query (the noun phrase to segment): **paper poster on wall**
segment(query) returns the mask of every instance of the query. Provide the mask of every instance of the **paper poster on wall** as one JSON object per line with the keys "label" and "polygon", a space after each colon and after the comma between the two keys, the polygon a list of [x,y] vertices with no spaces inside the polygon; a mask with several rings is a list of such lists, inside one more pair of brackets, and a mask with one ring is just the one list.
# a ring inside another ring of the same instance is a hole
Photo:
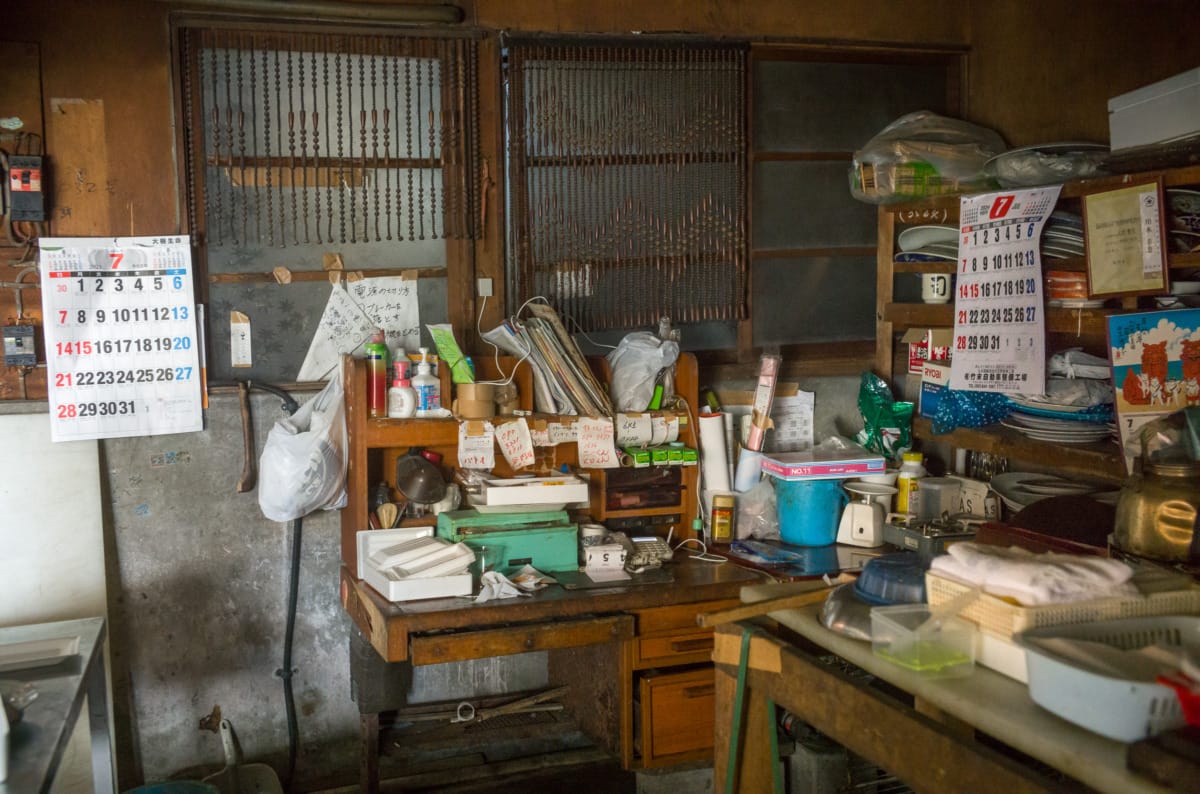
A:
{"label": "paper poster on wall", "polygon": [[955,315],[950,388],[990,392],[1041,394],[1045,388],[1045,334],[1040,241],[1043,225],[1054,207],[1062,186],[964,196],[960,202],[960,225],[955,294]]}
{"label": "paper poster on wall", "polygon": [[331,287],[330,295],[297,377],[297,381],[315,381],[328,379],[339,365],[341,356],[358,351],[379,326],[375,321],[362,311],[354,300],[339,283]]}
{"label": "paper poster on wall", "polygon": [[579,465],[584,468],[614,468],[620,466],[619,457],[614,445],[614,431],[612,419],[604,417],[580,417],[576,422],[578,436],[577,440]]}
{"label": "paper poster on wall", "polygon": [[43,238],[40,242],[40,265],[52,441],[63,441],[187,432],[202,430],[201,385],[189,237],[179,235],[167,237],[95,238]]}
{"label": "paper poster on wall", "polygon": [[419,347],[420,333],[418,294],[418,283],[417,278],[389,277],[366,278],[352,282],[347,287],[347,291],[367,317],[384,330],[389,351],[394,354],[399,350],[414,351]]}
{"label": "paper poster on wall", "polygon": [[477,420],[459,422],[458,445],[458,461],[461,468],[491,470],[495,465],[494,443],[495,437],[495,429],[491,422]]}

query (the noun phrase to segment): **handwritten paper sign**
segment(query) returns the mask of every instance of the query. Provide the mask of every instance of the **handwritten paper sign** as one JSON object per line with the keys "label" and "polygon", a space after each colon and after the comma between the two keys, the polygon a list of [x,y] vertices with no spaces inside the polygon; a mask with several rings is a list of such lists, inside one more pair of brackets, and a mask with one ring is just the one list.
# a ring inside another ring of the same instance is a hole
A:
{"label": "handwritten paper sign", "polygon": [[619,466],[619,459],[614,444],[614,432],[612,419],[605,417],[581,417],[576,421],[579,465],[584,468],[613,468]]}
{"label": "handwritten paper sign", "polygon": [[515,421],[502,424],[496,429],[496,441],[504,457],[511,467],[516,470],[533,465],[535,461],[535,457],[532,439],[528,425],[524,418],[520,418]]}
{"label": "handwritten paper sign", "polygon": [[420,332],[418,298],[418,282],[415,278],[393,277],[364,278],[349,284],[347,290],[364,314],[372,320],[376,327],[384,330],[389,350],[394,352],[400,349],[415,350],[419,345]]}
{"label": "handwritten paper sign", "polygon": [[460,468],[491,470],[495,465],[494,443],[495,433],[494,426],[489,422],[472,420],[460,422],[458,437],[458,458]]}
{"label": "handwritten paper sign", "polygon": [[619,413],[616,417],[616,443],[620,446],[642,446],[650,444],[653,432],[651,415],[647,413]]}
{"label": "handwritten paper sign", "polygon": [[1045,388],[1045,334],[1040,245],[1042,227],[1057,201],[1061,185],[1025,190],[965,196],[961,199],[954,333],[950,388],[1003,393],[1042,393]]}
{"label": "handwritten paper sign", "polygon": [[577,430],[574,422],[550,422],[547,428],[551,446],[561,443],[569,443],[577,440]]}
{"label": "handwritten paper sign", "polygon": [[330,296],[297,377],[298,381],[310,381],[326,379],[332,374],[338,365],[342,354],[352,353],[359,349],[379,326],[376,322],[362,311],[350,295],[339,285],[332,285]]}

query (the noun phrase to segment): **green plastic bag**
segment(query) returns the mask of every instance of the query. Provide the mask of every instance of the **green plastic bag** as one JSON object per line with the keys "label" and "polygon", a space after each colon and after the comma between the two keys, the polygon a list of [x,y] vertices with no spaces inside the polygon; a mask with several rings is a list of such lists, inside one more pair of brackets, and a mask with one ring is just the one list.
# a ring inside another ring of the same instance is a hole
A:
{"label": "green plastic bag", "polygon": [[891,461],[899,461],[903,453],[912,447],[911,426],[914,406],[912,402],[895,401],[886,382],[871,372],[863,372],[857,402],[865,426],[856,437],[856,441],[870,451],[880,454]]}

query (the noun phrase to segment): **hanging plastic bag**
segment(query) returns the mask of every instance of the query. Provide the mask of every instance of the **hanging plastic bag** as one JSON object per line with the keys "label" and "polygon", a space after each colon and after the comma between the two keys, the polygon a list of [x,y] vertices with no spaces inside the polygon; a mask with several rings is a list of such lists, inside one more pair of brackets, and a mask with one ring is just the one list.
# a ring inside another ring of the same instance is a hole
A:
{"label": "hanging plastic bag", "polygon": [[664,369],[674,364],[679,354],[678,342],[663,340],[650,332],[635,332],[626,335],[614,350],[607,357],[612,370],[610,393],[617,411],[644,411],[654,395],[654,388],[658,374]]}
{"label": "hanging plastic bag", "polygon": [[887,126],[854,155],[849,175],[851,192],[856,199],[875,204],[985,189],[995,184],[983,169],[987,161],[1006,150],[1003,139],[993,130],[960,120],[941,116],[928,111],[918,111],[901,117]]}
{"label": "hanging plastic bag", "polygon": [[340,372],[316,395],[298,409],[294,415],[277,421],[270,431],[260,459],[259,505],[267,519],[283,522],[302,517],[318,509],[338,509],[346,505],[347,434]]}
{"label": "hanging plastic bag", "polygon": [[866,449],[882,455],[893,462],[899,460],[903,452],[912,447],[911,426],[914,405],[910,402],[895,401],[886,382],[871,372],[864,372],[861,377],[858,406],[865,425],[854,439]]}

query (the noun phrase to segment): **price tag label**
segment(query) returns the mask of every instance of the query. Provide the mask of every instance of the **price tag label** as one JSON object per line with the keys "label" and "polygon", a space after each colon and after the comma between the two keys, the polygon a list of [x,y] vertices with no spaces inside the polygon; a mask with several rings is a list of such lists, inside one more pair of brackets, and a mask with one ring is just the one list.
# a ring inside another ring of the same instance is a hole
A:
{"label": "price tag label", "polygon": [[505,423],[498,426],[496,432],[496,441],[504,457],[512,469],[516,470],[533,465],[535,461],[535,456],[532,438],[526,421],[523,417],[514,421]]}
{"label": "price tag label", "polygon": [[201,387],[189,238],[185,236],[116,238],[43,238],[39,247],[52,441],[63,441],[198,431],[202,429]]}
{"label": "price tag label", "polygon": [[614,444],[614,432],[612,420],[605,417],[580,417],[576,423],[578,434],[578,453],[579,465],[584,468],[613,468],[619,466],[619,459]]}
{"label": "price tag label", "polygon": [[966,196],[961,199],[954,333],[950,385],[954,389],[1008,393],[1043,393],[1045,386],[1045,339],[1040,242],[1042,228],[1057,200],[1061,185],[1027,190]]}

